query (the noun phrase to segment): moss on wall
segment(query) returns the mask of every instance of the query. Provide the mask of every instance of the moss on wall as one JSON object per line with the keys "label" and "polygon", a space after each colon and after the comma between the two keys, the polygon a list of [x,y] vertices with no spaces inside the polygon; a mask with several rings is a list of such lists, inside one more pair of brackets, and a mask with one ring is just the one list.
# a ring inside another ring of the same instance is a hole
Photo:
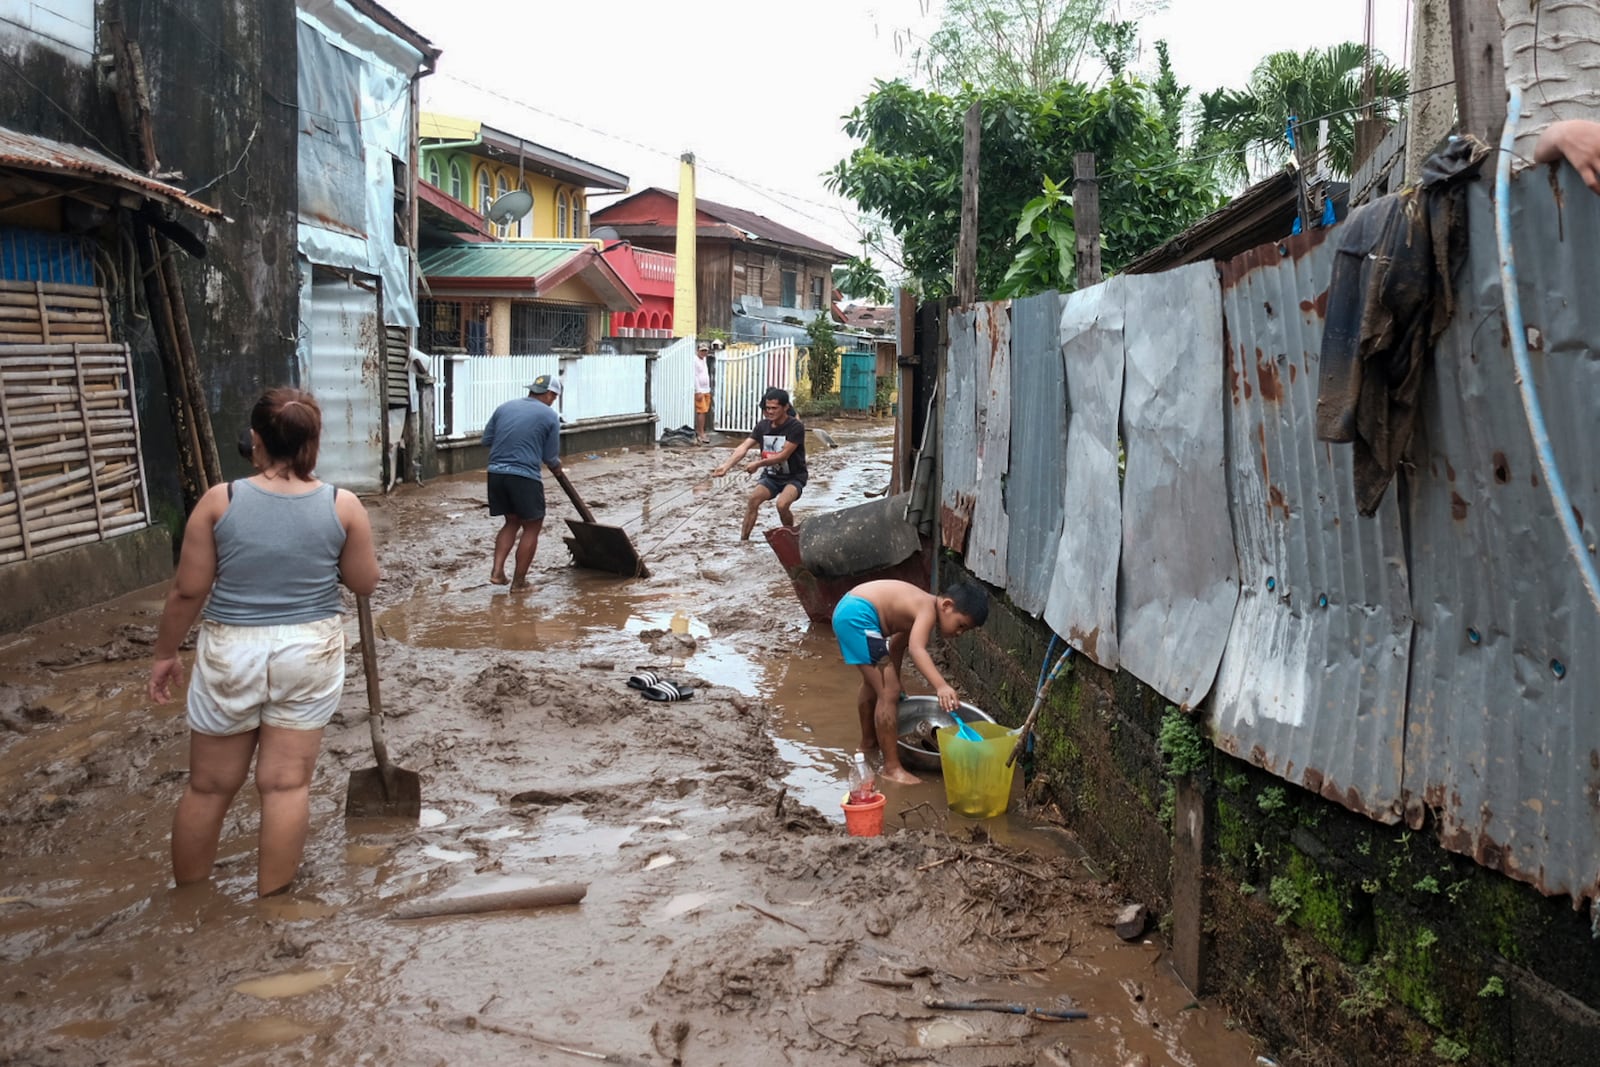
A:
{"label": "moss on wall", "polygon": [[[1160,908],[1172,899],[1170,823],[1161,817],[1161,801],[1175,763],[1191,769],[1206,794],[1210,829],[1203,892],[1204,990],[1216,994],[1285,1060],[1375,1067],[1396,1064],[1589,1065],[1600,1042],[1600,971],[1589,914],[1440,848],[1433,834],[1375,822],[1208,746],[1198,763],[1188,726],[1203,735],[1204,712],[1175,726],[1164,700],[1133,678],[1075,656],[1071,673],[1058,680],[1040,716],[1031,774],[1083,845],[1128,891]],[[1010,724],[1021,722],[1050,637],[1047,629],[995,593],[987,625],[954,643],[955,677],[963,695]],[[945,581],[967,577],[951,564]]]}

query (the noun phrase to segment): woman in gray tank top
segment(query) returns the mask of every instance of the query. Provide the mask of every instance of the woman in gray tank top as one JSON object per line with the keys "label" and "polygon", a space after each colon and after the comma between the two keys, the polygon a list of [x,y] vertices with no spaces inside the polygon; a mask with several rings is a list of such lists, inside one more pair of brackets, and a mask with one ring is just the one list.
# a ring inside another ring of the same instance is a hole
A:
{"label": "woman in gray tank top", "polygon": [[309,788],[325,725],[338,705],[344,682],[344,632],[339,582],[361,596],[373,592],[380,577],[368,516],[359,498],[319,481],[314,474],[320,440],[321,410],[309,393],[283,387],[263,394],[250,413],[253,477],[212,487],[204,494],[187,522],[177,572],[162,615],[148,690],[153,702],[166,703],[183,673],[177,650],[198,617],[202,617],[187,700],[190,746],[189,780],[174,817],[171,855],[177,884],[209,880],[226,811],[254,765],[260,801],[258,892],[263,896],[288,888],[299,866],[309,823]]}

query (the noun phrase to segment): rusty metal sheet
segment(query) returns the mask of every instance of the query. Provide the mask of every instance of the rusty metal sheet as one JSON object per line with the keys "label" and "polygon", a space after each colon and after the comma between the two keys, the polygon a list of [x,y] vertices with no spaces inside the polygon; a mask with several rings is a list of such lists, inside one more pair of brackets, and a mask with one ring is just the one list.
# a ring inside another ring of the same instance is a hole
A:
{"label": "rusty metal sheet", "polygon": [[1121,665],[1181,708],[1193,707],[1205,697],[1215,678],[1238,597],[1237,565],[1225,481],[1223,332],[1219,285],[1214,264],[1201,263],[1150,276],[1126,276],[1126,306],[1138,312],[1127,317],[1122,423],[1126,453],[1118,623]]}
{"label": "rusty metal sheet", "polygon": [[1122,541],[1122,509],[1119,479],[1119,431],[1125,358],[1124,328],[1126,280],[1116,275],[1101,284],[1065,296],[1057,329],[1058,348],[1071,407],[1066,450],[1063,512],[1071,518],[1062,524],[1045,613],[1045,620],[1075,648],[1105,668],[1114,669],[1120,664],[1117,621],[1117,581]]}
{"label": "rusty metal sheet", "polygon": [[207,218],[222,218],[222,212],[187,195],[182,190],[141,173],[95,150],[5,128],[0,128],[0,166],[59,176],[67,175],[130,190],[148,199],[178,207]]}
{"label": "rusty metal sheet", "polygon": [[1060,294],[1053,291],[1013,301],[1011,311],[1011,380],[1012,386],[1010,438],[1013,442],[1005,498],[1009,527],[1005,585],[1013,605],[1037,617],[1044,611],[1050,590],[1065,506],[1067,434],[1067,385],[1059,353]]}
{"label": "rusty metal sheet", "polygon": [[1319,231],[1244,253],[1224,266],[1222,290],[1227,366],[1228,493],[1241,577],[1241,593],[1212,697],[1214,740],[1220,748],[1352,809],[1389,823],[1398,819],[1411,625],[1405,554],[1396,494],[1391,492],[1373,518],[1359,517],[1352,485],[1352,447],[1316,441],[1315,420],[1324,314],[1337,233]]}
{"label": "rusty metal sheet", "polygon": [[976,392],[977,440],[976,496],[971,530],[963,561],[977,578],[993,585],[1005,587],[1009,524],[1004,501],[1009,463],[1012,386],[1010,369],[1011,347],[1010,301],[981,303],[976,309],[975,330],[977,384]]}
{"label": "rusty metal sheet", "polygon": [[[1404,773],[1407,821],[1416,826],[1431,812],[1444,846],[1552,894],[1600,897],[1600,619],[1585,593],[1537,461],[1516,385],[1504,320],[1488,181],[1469,185],[1470,260],[1463,274],[1456,317],[1437,345],[1431,381],[1425,385],[1421,423],[1425,439],[1410,486],[1411,582],[1416,621]],[[1593,443],[1600,416],[1600,300],[1600,200],[1564,165],[1526,170],[1512,183],[1511,207],[1520,292],[1537,390],[1560,473],[1591,554],[1600,538],[1600,455]]]}
{"label": "rusty metal sheet", "polygon": [[317,276],[312,285],[305,353],[308,362],[306,384],[317,398],[323,414],[317,472],[322,479],[352,491],[367,492],[382,490],[384,409],[381,398],[382,334],[374,286],[357,284],[349,278]]}
{"label": "rusty metal sheet", "polygon": [[978,353],[976,333],[977,310],[957,309],[950,313],[940,440],[941,444],[941,534],[944,547],[957,552],[964,552],[976,500],[978,453],[977,397]]}

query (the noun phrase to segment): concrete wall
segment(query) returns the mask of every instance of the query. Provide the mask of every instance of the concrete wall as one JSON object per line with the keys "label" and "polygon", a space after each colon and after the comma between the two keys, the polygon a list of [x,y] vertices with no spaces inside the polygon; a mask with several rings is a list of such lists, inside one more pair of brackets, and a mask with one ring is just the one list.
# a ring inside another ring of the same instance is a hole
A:
{"label": "concrete wall", "polygon": [[[562,427],[560,453],[565,456],[618,448],[648,449],[654,446],[656,423],[654,416],[638,415]],[[436,446],[437,474],[446,475],[486,469],[489,452],[475,435],[463,440],[437,441]]]}
{"label": "concrete wall", "polygon": [[[1418,832],[1379,824],[1222,753],[1204,735],[1206,711],[1183,717],[1133,677],[1075,657],[1071,671],[1056,682],[1043,711],[1032,761],[1024,764],[1031,798],[1056,805],[1072,831],[1111,876],[1159,913],[1178,971],[1198,991],[1217,995],[1279,1061],[1376,1067],[1433,1063],[1591,1065],[1600,1036],[1600,979],[1590,915],[1438,847],[1429,826]],[[961,696],[1015,727],[1027,713],[1050,635],[1048,629],[995,593],[987,625],[947,647]],[[943,586],[971,576],[941,561]]]}
{"label": "concrete wall", "polygon": [[79,546],[33,560],[0,566],[0,632],[13,632],[52,617],[109,600],[140,588],[169,580],[173,572],[174,541],[165,529],[152,527],[96,544]]}

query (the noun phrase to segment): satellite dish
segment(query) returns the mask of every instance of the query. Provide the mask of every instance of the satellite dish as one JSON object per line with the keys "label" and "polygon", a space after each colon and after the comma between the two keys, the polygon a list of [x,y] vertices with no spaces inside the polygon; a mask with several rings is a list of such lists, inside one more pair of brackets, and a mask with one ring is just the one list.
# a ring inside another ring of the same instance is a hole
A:
{"label": "satellite dish", "polygon": [[519,189],[509,191],[494,200],[485,215],[489,221],[498,225],[509,225],[528,213],[533,204],[533,197],[527,192]]}

